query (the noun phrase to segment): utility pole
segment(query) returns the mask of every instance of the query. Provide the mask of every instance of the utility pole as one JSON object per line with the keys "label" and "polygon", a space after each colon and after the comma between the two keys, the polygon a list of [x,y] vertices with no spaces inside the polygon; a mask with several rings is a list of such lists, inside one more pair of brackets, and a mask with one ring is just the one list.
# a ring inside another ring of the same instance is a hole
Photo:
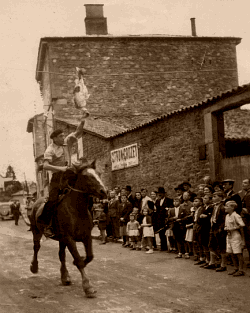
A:
{"label": "utility pole", "polygon": [[27,192],[27,196],[29,196],[29,190],[26,178],[25,172],[23,173],[24,175],[24,179]]}

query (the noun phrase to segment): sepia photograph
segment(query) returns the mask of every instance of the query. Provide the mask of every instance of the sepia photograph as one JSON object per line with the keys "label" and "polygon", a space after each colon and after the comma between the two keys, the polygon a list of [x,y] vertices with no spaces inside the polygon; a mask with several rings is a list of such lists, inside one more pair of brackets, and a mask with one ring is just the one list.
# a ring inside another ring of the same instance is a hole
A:
{"label": "sepia photograph", "polygon": [[245,0],[62,0],[11,0],[2,3],[0,13],[0,37],[2,45],[0,63],[0,252],[0,313],[250,313],[250,27],[249,2]]}

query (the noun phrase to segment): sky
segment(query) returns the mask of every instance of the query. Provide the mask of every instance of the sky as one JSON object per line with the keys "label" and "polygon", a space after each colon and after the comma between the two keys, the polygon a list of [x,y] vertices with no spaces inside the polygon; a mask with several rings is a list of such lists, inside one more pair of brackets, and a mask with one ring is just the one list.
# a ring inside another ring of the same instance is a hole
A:
{"label": "sky", "polygon": [[43,112],[39,87],[35,79],[35,73],[39,43],[41,37],[66,36],[85,36],[84,20],[85,16],[85,9],[84,4],[104,4],[104,15],[107,19],[109,34],[115,35],[122,34],[157,34],[180,35],[191,35],[190,18],[196,17],[197,36],[233,36],[242,38],[242,42],[237,47],[237,56],[239,80],[239,84],[250,83],[250,5],[248,0],[132,0],[101,0],[97,1],[69,0],[13,0],[1,2],[0,19],[0,40],[1,44],[0,61],[0,144],[1,148],[0,167],[0,173],[4,175],[9,164],[13,166],[18,180],[35,180],[35,172],[32,135],[26,132],[28,119],[37,114]]}

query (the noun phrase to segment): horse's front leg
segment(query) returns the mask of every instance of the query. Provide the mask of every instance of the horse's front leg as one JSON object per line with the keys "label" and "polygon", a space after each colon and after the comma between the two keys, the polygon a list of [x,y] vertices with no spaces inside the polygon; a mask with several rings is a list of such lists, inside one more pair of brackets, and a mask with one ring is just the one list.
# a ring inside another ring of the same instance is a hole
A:
{"label": "horse's front leg", "polygon": [[75,241],[73,241],[73,239],[69,238],[67,240],[67,246],[74,259],[74,260],[73,264],[76,265],[81,274],[82,278],[82,286],[85,293],[87,297],[91,298],[95,297],[96,292],[92,286],[90,285],[89,280],[84,270],[85,266],[86,266],[85,259],[82,257],[80,255],[77,249]]}
{"label": "horse's front leg", "polygon": [[32,229],[33,237],[33,246],[34,252],[32,261],[30,267],[31,272],[35,274],[36,273],[38,273],[38,258],[37,258],[39,250],[40,250],[41,244],[40,246],[40,241],[42,237],[42,232],[40,232],[36,230]]}
{"label": "horse's front leg", "polygon": [[62,284],[66,286],[71,284],[71,279],[66,266],[66,253],[65,248],[66,250],[66,245],[65,243],[60,241],[59,244],[59,257],[61,264],[60,270],[61,274],[61,278]]}
{"label": "horse's front leg", "polygon": [[94,256],[93,254],[92,241],[91,233],[90,232],[89,236],[85,236],[83,240],[84,248],[85,246],[86,255],[85,262],[85,266],[93,260]]}

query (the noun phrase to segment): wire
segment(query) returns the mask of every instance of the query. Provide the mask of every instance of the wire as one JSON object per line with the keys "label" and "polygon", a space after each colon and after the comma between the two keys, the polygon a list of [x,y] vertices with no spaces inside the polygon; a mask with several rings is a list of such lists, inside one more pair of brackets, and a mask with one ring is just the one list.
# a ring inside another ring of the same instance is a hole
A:
{"label": "wire", "polygon": [[[237,69],[232,69],[228,68],[230,69],[219,69],[205,70],[201,70],[195,71],[197,70],[183,71],[167,71],[151,72],[147,72],[127,73],[113,73],[107,74],[109,73],[97,74],[84,74],[84,77],[94,77],[115,76],[137,75],[146,75],[165,74],[178,73],[205,72],[209,72],[228,71],[234,71]],[[54,75],[69,76],[76,76],[76,74],[74,73],[62,73],[58,72],[42,71],[36,71],[36,73],[42,73]],[[18,70],[23,71],[32,72],[34,71],[23,69],[8,68],[0,67],[0,69],[11,70]]]}
{"label": "wire", "polygon": [[[153,74],[151,75],[160,74],[179,73],[184,73],[197,72],[197,71],[164,71],[159,72],[148,72],[142,73],[144,72],[132,73],[118,73],[104,74],[106,73],[99,75],[101,74],[84,74],[84,77],[89,77],[96,76],[94,77],[111,76],[117,76],[136,75],[148,75]],[[56,72],[42,71],[35,71],[38,73],[46,73],[55,75],[70,76],[75,76],[75,74],[68,74]],[[234,71],[237,69],[220,69],[216,70],[212,69],[214,70],[200,70],[199,72],[209,72],[226,71]]]}

